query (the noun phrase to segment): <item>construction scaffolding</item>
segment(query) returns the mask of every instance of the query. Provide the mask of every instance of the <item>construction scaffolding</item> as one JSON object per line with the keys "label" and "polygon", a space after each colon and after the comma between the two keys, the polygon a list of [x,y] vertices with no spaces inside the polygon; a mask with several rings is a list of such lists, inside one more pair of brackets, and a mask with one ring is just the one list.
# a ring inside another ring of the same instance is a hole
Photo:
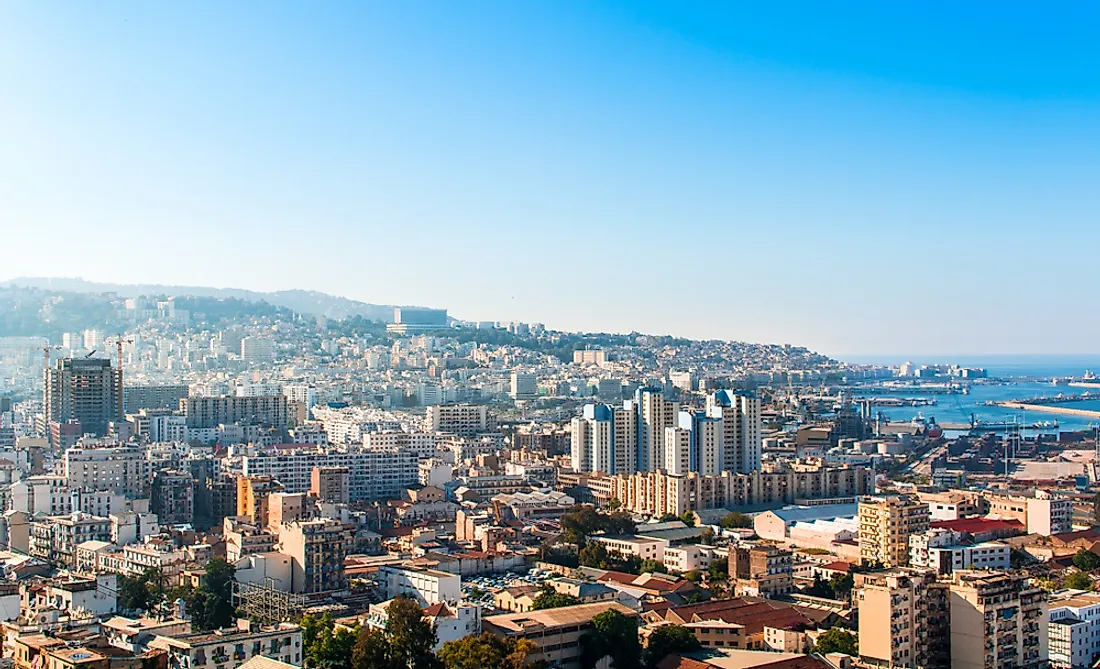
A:
{"label": "construction scaffolding", "polygon": [[308,596],[279,590],[275,585],[275,579],[268,577],[259,583],[242,583],[234,582],[232,596],[234,605],[247,618],[268,624],[287,622],[297,623],[301,620],[304,610],[314,603]]}

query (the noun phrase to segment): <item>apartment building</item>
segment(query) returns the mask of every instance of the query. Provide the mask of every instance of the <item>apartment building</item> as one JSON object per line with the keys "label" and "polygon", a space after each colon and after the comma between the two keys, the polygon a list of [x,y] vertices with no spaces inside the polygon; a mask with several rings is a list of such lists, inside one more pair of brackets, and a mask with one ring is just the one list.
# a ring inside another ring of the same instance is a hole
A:
{"label": "apartment building", "polygon": [[108,518],[88,515],[78,512],[69,515],[46,517],[31,523],[29,553],[33,556],[51,562],[75,567],[77,546],[87,541],[111,541],[111,523]]}
{"label": "apartment building", "polygon": [[913,567],[934,569],[939,574],[948,574],[958,570],[980,569],[993,570],[1008,570],[1010,566],[1010,546],[1001,542],[963,543],[963,536],[958,532],[944,528],[934,528],[910,535],[909,542],[910,553],[909,565]]}
{"label": "apartment building", "polygon": [[189,389],[187,385],[132,385],[123,387],[123,405],[125,414],[133,414],[143,410],[155,410],[160,409],[179,410],[179,400],[189,395]]}
{"label": "apartment building", "polygon": [[291,592],[309,594],[343,590],[347,585],[344,567],[344,560],[353,539],[353,531],[339,521],[327,518],[280,524],[278,531],[280,550],[291,558]]}
{"label": "apartment building", "polygon": [[668,540],[646,537],[623,537],[593,536],[588,539],[599,543],[609,552],[627,556],[635,556],[643,560],[653,560],[663,563],[664,551],[669,544]]}
{"label": "apartment building", "polygon": [[390,599],[403,594],[414,598],[423,606],[441,602],[449,604],[456,604],[462,599],[461,578],[458,574],[420,567],[393,565],[383,565],[378,568],[378,581],[385,599]]}
{"label": "apartment building", "polygon": [[858,506],[860,559],[863,564],[878,563],[887,567],[906,566],[909,561],[909,536],[927,530],[930,523],[928,506],[915,497],[907,495],[889,495],[880,497],[869,497],[861,500]]}
{"label": "apartment building", "polygon": [[538,611],[515,613],[487,617],[482,620],[482,631],[502,638],[527,639],[535,645],[535,649],[528,657],[529,664],[541,662],[564,669],[580,669],[580,639],[592,629],[592,618],[608,610],[614,610],[636,621],[638,613],[618,602],[598,602]]}
{"label": "apartment building", "polygon": [[1047,593],[1042,589],[1029,587],[1025,576],[1012,573],[961,571],[954,573],[949,588],[951,663],[952,669],[1038,669],[1046,665],[1048,654],[1048,612]]}
{"label": "apartment building", "polygon": [[937,582],[935,571],[902,568],[867,574],[857,574],[855,600],[859,616],[860,661],[869,666],[892,668],[950,667],[948,587],[945,583]]}
{"label": "apartment building", "polygon": [[745,474],[726,472],[713,476],[693,472],[683,476],[676,476],[661,472],[649,472],[609,477],[590,477],[586,483],[597,503],[605,504],[612,498],[619,500],[624,509],[634,513],[659,516],[671,513],[677,515],[689,511],[783,503],[790,504],[796,500],[836,498],[870,494],[874,491],[873,470],[861,467],[827,467],[815,465],[804,469],[791,469],[780,472],[755,471]]}
{"label": "apartment building", "polygon": [[471,438],[481,434],[492,432],[495,427],[490,417],[487,405],[463,404],[439,404],[427,407],[427,413],[425,421],[425,428],[434,433],[449,433],[460,437]]}
{"label": "apartment building", "polygon": [[987,516],[1018,520],[1026,526],[1028,533],[1048,536],[1072,531],[1073,499],[1060,497],[1050,491],[1035,490],[1024,493],[1018,492],[1010,493],[988,492],[983,493],[988,509]]}
{"label": "apartment building", "polygon": [[312,470],[317,467],[340,467],[348,470],[348,501],[353,502],[398,498],[402,490],[418,481],[419,471],[419,458],[415,452],[399,448],[393,449],[387,448],[360,452],[342,452],[330,449],[323,452],[313,451],[290,454],[277,454],[263,453],[242,458],[242,469],[245,476],[266,476],[276,479],[283,485],[286,492],[309,492],[312,482]]}
{"label": "apartment building", "polygon": [[415,433],[389,430],[380,432],[368,432],[362,436],[362,445],[365,450],[391,451],[399,448],[415,452],[420,460],[428,459],[434,456],[437,440],[435,433]]}
{"label": "apartment building", "polygon": [[232,516],[223,518],[223,534],[226,546],[226,560],[231,564],[235,563],[243,556],[254,554],[271,552],[274,548],[276,536],[266,530],[264,526],[252,523],[248,517],[240,517]]}
{"label": "apartment building", "polygon": [[65,423],[71,420],[78,422],[83,433],[105,436],[108,432],[108,423],[121,420],[122,412],[119,403],[122,393],[122,372],[112,366],[110,359],[98,358],[65,358],[56,361],[55,367],[47,368],[43,401],[45,423]]}
{"label": "apartment building", "polygon": [[239,619],[237,628],[187,634],[158,636],[149,643],[149,648],[166,650],[168,665],[171,669],[235,669],[252,658],[260,656],[280,661],[293,666],[303,666],[302,631],[298,625],[282,623],[277,626],[263,626]]}
{"label": "apartment building", "polygon": [[791,552],[769,545],[748,546],[731,546],[729,550],[729,564],[728,573],[738,596],[771,597],[789,594],[793,588],[793,557]]}
{"label": "apartment building", "polygon": [[159,470],[153,476],[152,483],[151,506],[153,513],[156,513],[160,522],[167,525],[192,523],[194,519],[194,481],[188,472],[176,470]]}
{"label": "apartment building", "polygon": [[180,401],[180,411],[185,415],[188,428],[215,428],[220,425],[243,424],[259,424],[284,429],[287,425],[287,399],[284,394],[248,397],[224,396],[219,397],[201,396],[184,397]]}
{"label": "apartment building", "polygon": [[983,514],[985,503],[979,492],[952,490],[944,492],[917,492],[918,496],[922,502],[928,505],[932,521],[956,520],[970,516]]}
{"label": "apartment building", "polygon": [[131,446],[96,447],[73,447],[64,452],[63,468],[67,486],[71,489],[85,489],[95,491],[107,490],[133,497],[147,497],[151,478],[151,463],[142,449]]}
{"label": "apartment building", "polygon": [[1048,640],[1049,646],[1049,660],[1053,669],[1081,669],[1092,667],[1096,658],[1100,655],[1100,594],[1078,591],[1064,591],[1052,594],[1049,604]]}
{"label": "apartment building", "polygon": [[265,528],[269,523],[269,498],[272,493],[284,491],[284,486],[272,476],[246,474],[237,479],[237,516],[246,518],[249,523]]}
{"label": "apartment building", "polygon": [[310,495],[323,502],[338,503],[346,503],[350,502],[349,474],[350,470],[346,467],[326,467],[314,466],[310,474]]}

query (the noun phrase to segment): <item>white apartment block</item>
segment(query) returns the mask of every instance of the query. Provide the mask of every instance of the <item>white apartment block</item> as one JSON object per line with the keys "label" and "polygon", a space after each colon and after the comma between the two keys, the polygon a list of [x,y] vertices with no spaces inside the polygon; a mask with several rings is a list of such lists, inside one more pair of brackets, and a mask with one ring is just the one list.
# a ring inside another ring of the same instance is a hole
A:
{"label": "white apartment block", "polygon": [[487,405],[461,404],[440,404],[428,407],[425,422],[425,427],[428,431],[450,433],[462,437],[473,437],[479,434],[490,432],[492,428],[489,417]]}
{"label": "white apartment block", "polygon": [[461,599],[461,579],[459,575],[443,571],[409,566],[383,565],[378,568],[378,582],[383,591],[383,597],[388,600],[402,594],[414,597],[423,607],[435,603],[457,604]]}
{"label": "white apartment block", "polygon": [[624,556],[636,556],[643,560],[654,560],[658,562],[663,562],[664,552],[669,546],[668,540],[646,537],[617,537],[595,536],[588,540],[601,543],[607,551],[618,553]]}
{"label": "white apartment block", "polygon": [[1049,660],[1053,669],[1074,669],[1092,667],[1095,658],[1100,654],[1100,594],[1078,591],[1063,591],[1052,594],[1049,606],[1048,636],[1049,640]]}
{"label": "white apartment block", "polygon": [[909,566],[936,570],[940,574],[949,574],[958,570],[980,569],[993,570],[1008,570],[1010,566],[1010,545],[994,541],[975,544],[960,544],[961,537],[958,533],[944,529],[932,529],[909,536],[910,553]]}
{"label": "white apartment block", "polygon": [[382,450],[399,448],[414,451],[421,460],[429,459],[434,456],[437,440],[435,433],[412,433],[401,431],[385,431],[365,433],[362,438],[363,447],[367,450]]}
{"label": "white apartment block", "polygon": [[666,427],[663,440],[664,448],[664,460],[662,468],[669,474],[678,476],[688,474],[691,470],[692,448],[692,430],[679,427]]}
{"label": "white apartment block", "polygon": [[419,474],[419,458],[415,452],[403,449],[380,449],[358,452],[302,452],[295,454],[262,454],[242,457],[242,471],[245,476],[262,475],[270,476],[279,481],[288,493],[308,493],[310,488],[313,467],[346,467],[349,472],[349,501],[355,502],[368,500],[398,498],[403,489],[418,482]]}
{"label": "white apartment block", "polygon": [[727,559],[724,553],[720,553],[714,547],[703,545],[665,546],[663,554],[663,564],[670,572],[685,573],[691,571],[707,570],[712,563]]}
{"label": "white apartment block", "polygon": [[64,471],[69,489],[108,490],[135,497],[145,497],[151,478],[151,465],[143,451],[135,447],[120,447],[92,448],[74,447],[64,453]]}

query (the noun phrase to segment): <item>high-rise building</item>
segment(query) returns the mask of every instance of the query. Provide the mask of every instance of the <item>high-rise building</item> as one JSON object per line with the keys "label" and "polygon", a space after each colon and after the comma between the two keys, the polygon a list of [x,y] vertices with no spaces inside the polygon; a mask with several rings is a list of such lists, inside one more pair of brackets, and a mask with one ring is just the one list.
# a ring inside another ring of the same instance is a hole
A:
{"label": "high-rise building", "polygon": [[161,470],[154,473],[152,481],[151,509],[161,523],[167,525],[194,523],[194,482],[190,473],[184,471],[170,470]]}
{"label": "high-rise building", "polygon": [[637,437],[638,441],[637,458],[637,471],[654,471],[661,468],[665,461],[664,446],[665,428],[676,426],[679,409],[679,404],[665,399],[662,389],[651,387],[646,387],[636,390],[634,404],[638,419]]}
{"label": "high-rise building", "polygon": [[863,564],[878,563],[886,567],[906,566],[909,562],[909,540],[911,535],[926,531],[930,525],[930,512],[928,506],[913,495],[887,495],[879,497],[869,497],[859,501],[859,531],[860,559]]}
{"label": "high-rise building", "polygon": [[708,416],[722,419],[723,441],[723,463],[720,470],[742,473],[746,473],[760,469],[761,463],[761,400],[751,393],[727,390],[720,390],[707,397],[706,410]]}
{"label": "high-rise building", "polygon": [[636,454],[637,444],[636,436],[637,420],[633,411],[608,405],[585,405],[582,417],[574,418],[571,424],[571,465],[575,472],[601,472],[610,474],[631,473],[636,470],[637,462]]}
{"label": "high-rise building", "polygon": [[865,665],[888,668],[949,668],[951,659],[947,594],[947,583],[937,582],[935,571],[902,568],[888,571],[857,575],[855,599],[859,616],[859,655]]}
{"label": "high-rise building", "polygon": [[972,571],[954,572],[949,588],[951,667],[955,669],[1035,669],[1046,666],[1048,655],[1048,610],[1047,593],[1039,587],[1029,587],[1027,576],[1015,573]]}
{"label": "high-rise building", "polygon": [[92,448],[75,447],[64,452],[64,469],[67,485],[70,489],[83,489],[91,491],[111,491],[134,497],[142,497],[147,496],[151,477],[151,465],[144,452],[140,448],[129,446],[113,446],[115,447]]}
{"label": "high-rise building", "polygon": [[493,428],[486,405],[464,404],[440,404],[427,407],[426,428],[432,432],[443,432],[466,438],[474,437],[479,434],[491,432]]}
{"label": "high-rise building", "polygon": [[663,441],[664,459],[661,468],[669,474],[674,475],[685,475],[691,471],[692,457],[692,429],[679,427],[665,427]]}
{"label": "high-rise building", "polygon": [[241,358],[245,363],[262,364],[273,362],[275,358],[275,345],[273,339],[251,336],[241,338],[240,347]]}
{"label": "high-rise building", "polygon": [[706,475],[714,475],[725,471],[724,423],[722,417],[713,417],[702,411],[680,411],[679,416],[679,427],[690,431],[690,457],[689,470]]}
{"label": "high-rise building", "polygon": [[179,400],[189,395],[189,389],[187,385],[138,385],[136,386],[123,386],[123,396],[124,412],[128,414],[137,412],[142,409],[150,410],[159,409],[179,410]]}
{"label": "high-rise building", "polygon": [[329,519],[316,519],[281,524],[278,529],[281,551],[291,557],[291,591],[295,593],[320,593],[344,589],[348,585],[344,568],[344,560],[352,540],[352,531],[337,520]]}
{"label": "high-rise building", "polygon": [[44,397],[45,422],[65,423],[71,420],[78,420],[84,433],[104,436],[108,434],[108,423],[121,419],[118,403],[120,392],[121,376],[108,359],[96,358],[64,358],[58,360],[55,367],[47,369]]}
{"label": "high-rise building", "polygon": [[1054,669],[1087,669],[1093,666],[1094,660],[1100,653],[1100,594],[1077,591],[1065,591],[1052,596],[1049,605],[1049,621],[1048,625],[1049,657],[1051,665]]}
{"label": "high-rise building", "polygon": [[527,400],[536,399],[538,392],[536,374],[512,371],[510,381],[510,396],[515,400]]}
{"label": "high-rise building", "polygon": [[311,471],[310,494],[322,502],[349,503],[349,469],[345,467],[328,467],[314,466]]}
{"label": "high-rise building", "polygon": [[397,334],[414,334],[445,329],[449,328],[449,321],[446,309],[413,308],[409,307],[395,307],[394,312],[394,322],[387,325],[387,330]]}

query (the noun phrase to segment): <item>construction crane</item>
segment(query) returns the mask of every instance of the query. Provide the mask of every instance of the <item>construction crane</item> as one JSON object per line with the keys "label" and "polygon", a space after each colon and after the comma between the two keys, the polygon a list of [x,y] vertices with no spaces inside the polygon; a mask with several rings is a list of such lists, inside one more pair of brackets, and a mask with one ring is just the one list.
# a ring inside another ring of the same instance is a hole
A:
{"label": "construction crane", "polygon": [[134,344],[133,338],[126,338],[122,333],[118,333],[114,339],[117,349],[118,380],[117,395],[117,403],[118,421],[123,421],[125,416],[124,411],[123,370],[123,345],[127,343]]}

